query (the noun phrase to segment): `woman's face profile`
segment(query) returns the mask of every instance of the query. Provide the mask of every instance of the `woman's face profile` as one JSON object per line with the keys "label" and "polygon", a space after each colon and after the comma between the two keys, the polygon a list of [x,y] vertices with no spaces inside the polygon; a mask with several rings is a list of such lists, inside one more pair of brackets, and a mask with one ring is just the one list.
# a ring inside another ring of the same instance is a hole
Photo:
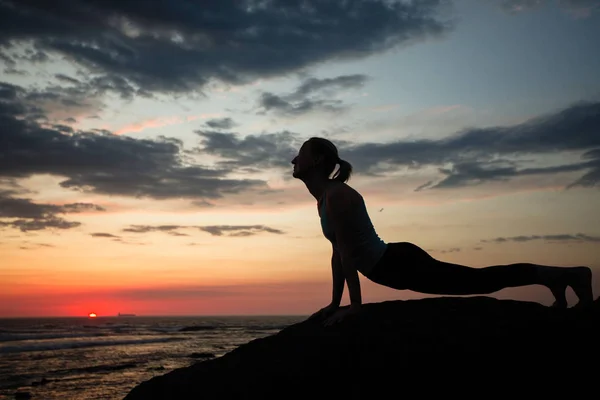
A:
{"label": "woman's face profile", "polygon": [[297,156],[291,161],[294,166],[293,169],[293,177],[297,178],[301,178],[306,175],[306,174],[315,164],[310,153],[310,148],[309,144],[305,142],[300,148]]}

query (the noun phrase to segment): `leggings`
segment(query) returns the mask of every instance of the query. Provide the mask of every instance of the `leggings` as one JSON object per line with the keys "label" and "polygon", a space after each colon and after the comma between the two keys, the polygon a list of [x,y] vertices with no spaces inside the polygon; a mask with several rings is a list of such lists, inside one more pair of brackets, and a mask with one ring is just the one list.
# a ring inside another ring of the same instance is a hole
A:
{"label": "leggings", "polygon": [[395,242],[388,244],[387,250],[371,272],[364,275],[369,279],[379,284],[392,288],[402,290],[410,290],[426,294],[455,295],[488,294],[505,288],[537,284],[541,284],[538,275],[538,266],[534,264],[522,263],[506,265],[496,265],[483,268],[476,268],[439,261],[434,258],[418,246],[408,242]]}

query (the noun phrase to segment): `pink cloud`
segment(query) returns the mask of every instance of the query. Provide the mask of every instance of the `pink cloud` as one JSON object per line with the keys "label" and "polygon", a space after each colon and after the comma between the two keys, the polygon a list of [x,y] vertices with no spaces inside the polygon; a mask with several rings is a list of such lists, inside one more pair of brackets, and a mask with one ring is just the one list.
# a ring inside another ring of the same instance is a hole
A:
{"label": "pink cloud", "polygon": [[188,122],[194,121],[198,119],[204,119],[217,117],[221,114],[214,113],[210,114],[191,115],[184,117],[178,116],[162,117],[145,120],[126,125],[114,131],[115,135],[120,135],[128,133],[137,133],[148,129],[159,128],[167,126],[182,124]]}

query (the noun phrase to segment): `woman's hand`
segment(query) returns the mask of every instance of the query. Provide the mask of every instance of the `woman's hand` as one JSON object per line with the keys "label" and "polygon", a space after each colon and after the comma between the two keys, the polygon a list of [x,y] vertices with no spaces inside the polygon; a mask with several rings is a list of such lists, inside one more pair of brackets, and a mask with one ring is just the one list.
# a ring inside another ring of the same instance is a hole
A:
{"label": "woman's hand", "polygon": [[308,319],[313,319],[317,318],[321,319],[326,318],[332,315],[338,310],[339,306],[335,304],[332,303],[324,307],[310,316]]}
{"label": "woman's hand", "polygon": [[360,310],[360,305],[352,305],[345,309],[339,310],[324,321],[324,326],[330,326],[341,321],[345,318],[352,315],[357,314]]}

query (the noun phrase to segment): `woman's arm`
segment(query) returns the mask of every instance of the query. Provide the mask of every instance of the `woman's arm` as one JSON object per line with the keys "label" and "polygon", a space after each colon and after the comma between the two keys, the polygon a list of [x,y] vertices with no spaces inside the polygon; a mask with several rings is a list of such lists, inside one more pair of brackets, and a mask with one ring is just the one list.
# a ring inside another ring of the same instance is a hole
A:
{"label": "woman's arm", "polygon": [[351,307],[356,307],[361,305],[362,301],[360,281],[357,269],[352,266],[348,263],[342,263],[343,270],[345,279],[348,286]]}
{"label": "woman's arm", "polygon": [[351,305],[358,306],[362,304],[361,289],[357,266],[353,264],[352,252],[356,250],[352,248],[354,230],[352,226],[352,219],[351,217],[352,207],[356,204],[351,195],[342,192],[338,190],[331,190],[328,194],[326,202],[327,214],[333,225],[335,233],[335,239],[342,269],[344,278],[348,286]]}
{"label": "woman's arm", "polygon": [[345,273],[344,273],[340,255],[334,247],[331,261],[332,271],[333,286],[332,295],[332,300],[331,304],[336,306],[340,305],[343,293],[345,281]]}

